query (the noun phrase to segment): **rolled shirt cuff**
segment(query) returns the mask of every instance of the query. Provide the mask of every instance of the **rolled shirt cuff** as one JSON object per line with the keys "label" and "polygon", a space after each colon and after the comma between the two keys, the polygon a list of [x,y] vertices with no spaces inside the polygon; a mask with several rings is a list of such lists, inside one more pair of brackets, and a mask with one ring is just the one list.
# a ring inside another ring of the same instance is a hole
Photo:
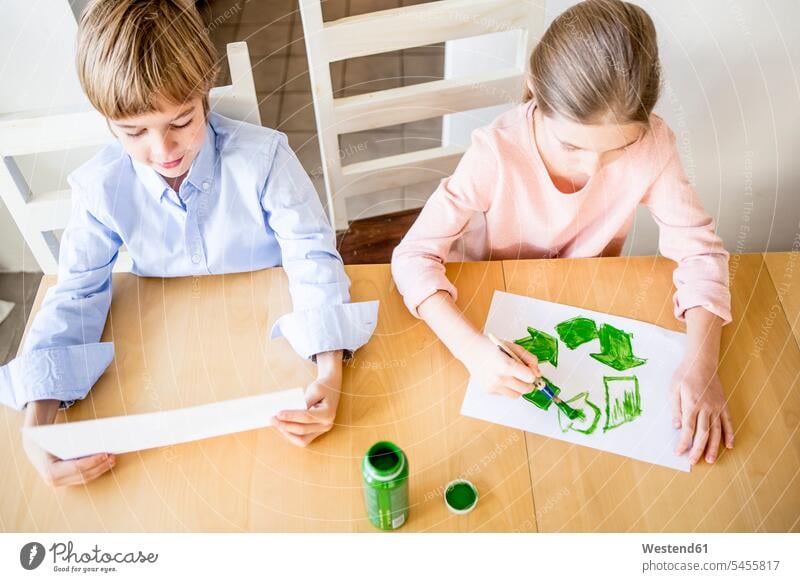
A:
{"label": "rolled shirt cuff", "polygon": [[270,339],[285,337],[297,354],[308,360],[319,353],[341,350],[353,352],[366,343],[373,333],[377,324],[379,301],[371,301],[324,306],[285,314],[276,321],[271,330]]}
{"label": "rolled shirt cuff", "polygon": [[67,406],[71,405],[74,401],[83,399],[112,361],[114,354],[114,346],[112,342],[103,342],[82,345],[53,347],[31,351],[21,355],[0,369],[0,404],[19,410],[23,409],[28,402],[49,399],[59,400]]}
{"label": "rolled shirt cuff", "polygon": [[680,321],[685,321],[685,312],[689,309],[695,307],[701,307],[721,318],[724,326],[732,321],[730,291],[726,286],[715,283],[695,283],[692,288],[684,287],[677,290],[673,297],[674,316]]}

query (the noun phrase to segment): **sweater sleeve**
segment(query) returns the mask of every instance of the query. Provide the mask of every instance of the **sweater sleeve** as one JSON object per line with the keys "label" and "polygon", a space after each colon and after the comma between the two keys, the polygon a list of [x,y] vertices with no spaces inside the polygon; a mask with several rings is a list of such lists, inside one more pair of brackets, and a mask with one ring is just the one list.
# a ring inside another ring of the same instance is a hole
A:
{"label": "sweater sleeve", "polygon": [[440,290],[446,291],[455,299],[457,295],[456,288],[447,278],[445,272],[446,258],[452,246],[464,233],[474,212],[487,212],[496,179],[497,169],[497,155],[484,129],[473,131],[471,145],[462,157],[453,175],[442,180],[437,188],[427,201],[419,216],[399,245],[394,250],[391,264],[394,281],[408,308],[414,316],[419,317],[418,308],[426,299]]}
{"label": "sweater sleeve", "polygon": [[675,316],[682,321],[688,308],[700,306],[720,317],[726,325],[731,321],[730,295],[728,279],[728,254],[715,230],[715,221],[704,210],[682,167],[673,132],[666,129],[665,142],[668,149],[668,160],[647,192],[643,200],[659,228],[659,249],[662,255],[676,262],[677,266],[673,274],[673,279],[676,289],[673,299]]}

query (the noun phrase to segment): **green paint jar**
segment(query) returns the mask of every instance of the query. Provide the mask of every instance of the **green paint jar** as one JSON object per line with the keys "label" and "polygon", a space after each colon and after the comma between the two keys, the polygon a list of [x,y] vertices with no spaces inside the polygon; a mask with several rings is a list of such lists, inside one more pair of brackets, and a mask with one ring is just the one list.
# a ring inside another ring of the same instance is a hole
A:
{"label": "green paint jar", "polygon": [[477,489],[474,484],[467,480],[463,479],[457,479],[447,484],[443,495],[445,504],[452,513],[460,515],[466,514],[472,511],[475,507],[479,497]]}
{"label": "green paint jar", "polygon": [[375,528],[390,531],[400,528],[407,520],[409,511],[408,494],[408,463],[405,455],[401,449],[389,441],[379,441],[370,447],[362,459],[362,474],[365,504],[370,521]]}

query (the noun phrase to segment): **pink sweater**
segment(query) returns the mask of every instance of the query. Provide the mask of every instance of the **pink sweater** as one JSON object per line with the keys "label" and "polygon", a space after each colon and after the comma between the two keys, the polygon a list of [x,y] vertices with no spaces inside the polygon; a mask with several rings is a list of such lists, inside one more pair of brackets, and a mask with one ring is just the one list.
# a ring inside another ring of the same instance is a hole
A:
{"label": "pink sweater", "polygon": [[673,278],[675,284],[674,313],[679,320],[690,307],[702,306],[728,323],[731,319],[728,280],[728,254],[715,232],[714,221],[703,209],[682,168],[673,133],[659,116],[651,116],[651,130],[617,159],[601,168],[579,192],[565,195],[554,186],[536,147],[532,131],[533,104],[525,103],[499,116],[492,124],[473,132],[472,142],[453,175],[442,181],[393,255],[391,273],[410,311],[418,317],[417,306],[440,289],[456,297],[456,288],[445,276],[445,261],[612,256],[619,255],[639,204],[647,206],[659,228],[659,247],[661,254],[677,263]]}

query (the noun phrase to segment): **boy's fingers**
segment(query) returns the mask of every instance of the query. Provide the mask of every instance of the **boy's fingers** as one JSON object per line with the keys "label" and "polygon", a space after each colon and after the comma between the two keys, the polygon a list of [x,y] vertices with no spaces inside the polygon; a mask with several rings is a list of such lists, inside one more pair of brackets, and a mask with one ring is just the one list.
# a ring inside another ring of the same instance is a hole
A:
{"label": "boy's fingers", "polygon": [[679,456],[688,450],[692,442],[695,430],[696,416],[697,413],[693,410],[688,410],[684,409],[682,421],[682,432],[677,446],[675,451]]}
{"label": "boy's fingers", "polygon": [[330,426],[319,423],[295,423],[282,421],[278,420],[276,426],[290,434],[301,436],[323,432],[330,429]]}
{"label": "boy's fingers", "polygon": [[85,483],[108,470],[112,466],[110,461],[104,459],[98,464],[87,464],[87,460],[94,460],[95,457],[104,457],[104,455],[96,455],[87,458],[70,461],[57,461],[52,464],[50,468],[50,480],[52,485],[56,487],[75,485]]}
{"label": "boy's fingers", "polygon": [[66,461],[57,461],[51,464],[50,469],[50,476],[54,485],[58,486],[79,483],[82,475],[87,472],[97,467],[100,467],[107,463],[107,455],[103,454],[99,454],[74,460]]}
{"label": "boy's fingers", "polygon": [[91,469],[84,471],[77,475],[79,484],[87,483],[97,478],[111,469],[114,465],[109,461],[107,461]]}
{"label": "boy's fingers", "polygon": [[720,419],[715,417],[712,421],[710,433],[705,459],[709,463],[714,463],[718,454],[722,431]]}
{"label": "boy's fingers", "polygon": [[709,414],[705,411],[701,411],[698,415],[697,428],[695,433],[691,451],[689,457],[690,462],[693,464],[697,463],[701,457],[705,449],[708,442],[710,428],[709,423]]}
{"label": "boy's fingers", "polygon": [[721,422],[724,435],[724,443],[727,449],[732,449],[734,444],[734,431],[731,416],[726,406],[721,413]]}
{"label": "boy's fingers", "polygon": [[285,438],[292,444],[299,447],[305,447],[308,443],[303,439],[299,437],[289,433],[279,427],[278,430],[282,435]]}
{"label": "boy's fingers", "polygon": [[312,423],[317,422],[317,419],[312,416],[307,410],[285,410],[278,413],[275,418],[280,421],[284,421],[302,423]]}
{"label": "boy's fingers", "polygon": [[312,393],[308,393],[306,396],[306,405],[308,409],[309,409],[317,405],[325,399],[325,395],[320,392],[315,391]]}

